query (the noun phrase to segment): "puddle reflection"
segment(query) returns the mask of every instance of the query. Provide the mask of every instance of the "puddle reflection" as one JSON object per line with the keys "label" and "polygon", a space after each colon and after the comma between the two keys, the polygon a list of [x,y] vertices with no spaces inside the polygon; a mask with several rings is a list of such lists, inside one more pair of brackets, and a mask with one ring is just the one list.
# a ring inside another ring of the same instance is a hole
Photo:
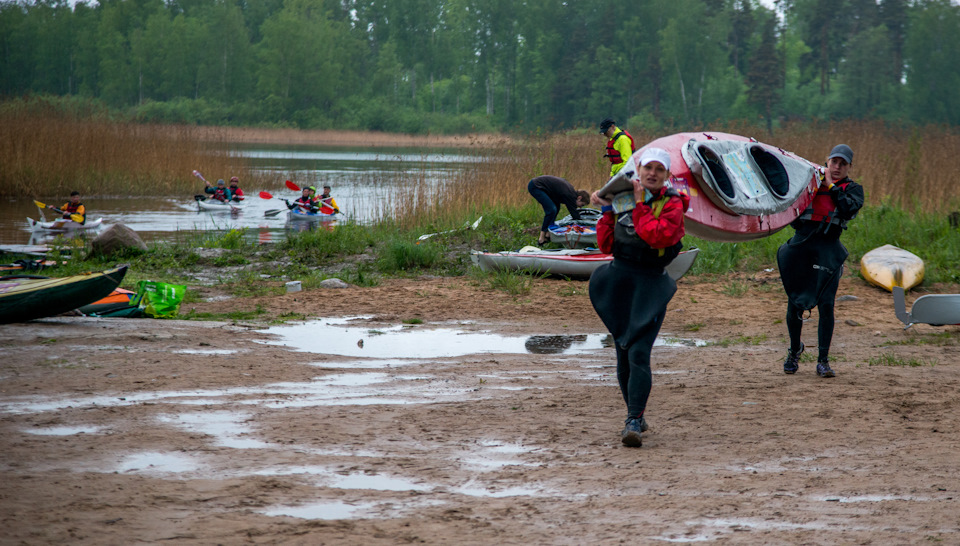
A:
{"label": "puddle reflection", "polygon": [[[470,332],[449,328],[417,328],[401,325],[373,328],[355,325],[355,321],[370,317],[346,317],[325,319],[292,325],[288,324],[269,328],[264,332],[276,336],[277,340],[259,341],[268,344],[290,347],[297,351],[344,356],[389,359],[393,362],[400,362],[405,359],[443,358],[476,354],[504,353],[519,354],[557,354],[576,355],[613,347],[612,337],[608,334],[508,336],[486,332]],[[658,339],[655,345],[680,347],[703,344],[695,340]]]}

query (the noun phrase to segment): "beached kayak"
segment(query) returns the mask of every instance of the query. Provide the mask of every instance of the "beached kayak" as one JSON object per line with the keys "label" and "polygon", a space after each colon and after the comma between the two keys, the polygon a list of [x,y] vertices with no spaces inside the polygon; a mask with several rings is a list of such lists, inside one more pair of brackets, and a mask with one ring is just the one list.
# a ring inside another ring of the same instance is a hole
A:
{"label": "beached kayak", "polygon": [[35,220],[31,218],[27,217],[27,223],[31,231],[38,232],[63,232],[74,231],[95,230],[101,227],[103,219],[99,218],[81,224],[68,219],[59,219],[47,222],[48,221]]}
{"label": "beached kayak", "polygon": [[128,266],[124,265],[106,271],[59,278],[0,277],[0,323],[21,322],[38,318],[53,316],[78,308],[104,298],[117,288],[126,273]]}
{"label": "beached kayak", "polygon": [[893,287],[900,286],[906,291],[922,282],[925,270],[923,260],[910,252],[888,244],[874,249],[864,254],[861,260],[861,273],[865,280],[888,291],[892,291]]}
{"label": "beached kayak", "polygon": [[[516,251],[491,252],[471,251],[471,260],[484,271],[507,270],[523,271],[575,278],[588,278],[600,266],[613,260],[612,255],[603,253],[596,249],[563,249],[551,250],[529,246]],[[668,274],[676,280],[683,276],[690,269],[698,254],[700,249],[694,248],[683,252],[665,268]]]}

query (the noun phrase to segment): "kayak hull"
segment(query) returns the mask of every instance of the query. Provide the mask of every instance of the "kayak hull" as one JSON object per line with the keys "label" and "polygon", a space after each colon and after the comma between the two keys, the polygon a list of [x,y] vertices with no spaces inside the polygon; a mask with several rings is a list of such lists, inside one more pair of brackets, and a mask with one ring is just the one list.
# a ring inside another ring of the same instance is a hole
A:
{"label": "kayak hull", "polygon": [[723,242],[738,242],[766,237],[786,227],[811,204],[819,184],[820,166],[790,152],[739,135],[712,132],[708,133],[679,133],[654,140],[633,154],[622,169],[599,192],[601,197],[611,199],[620,194],[631,192],[623,201],[632,202],[632,182],[628,173],[639,173],[638,163],[643,150],[652,147],[660,148],[668,152],[671,164],[669,185],[690,197],[690,206],[685,215],[685,233],[704,239]]}
{"label": "kayak hull", "polygon": [[[603,253],[596,249],[564,249],[552,250],[533,247],[525,247],[519,251],[487,252],[471,251],[471,261],[484,271],[510,270],[515,271],[527,271],[538,274],[546,274],[587,280],[597,268],[612,261],[613,255]],[[680,254],[666,269],[668,274],[676,280],[680,278],[689,270],[699,253],[699,249],[693,248]]]}
{"label": "kayak hull", "polygon": [[203,210],[213,212],[240,212],[243,208],[243,202],[235,202],[231,201],[225,202],[213,199],[207,199],[205,200],[198,200],[196,201],[200,209]]}
{"label": "kayak hull", "polygon": [[59,232],[80,231],[95,230],[101,227],[103,219],[99,218],[82,224],[69,220],[60,219],[48,222],[37,220],[27,217],[27,224],[31,231],[36,232]]}
{"label": "kayak hull", "polygon": [[861,275],[870,283],[891,292],[896,285],[907,291],[921,283],[924,277],[925,270],[923,260],[910,252],[891,245],[884,245],[867,252],[861,259]]}
{"label": "kayak hull", "polygon": [[330,221],[335,218],[335,214],[329,214],[304,212],[296,208],[288,212],[288,220],[292,222],[309,222]]}
{"label": "kayak hull", "polygon": [[97,301],[111,293],[122,282],[128,266],[124,265],[105,271],[59,278],[27,278],[5,277],[0,278],[0,323],[20,322],[57,315]]}

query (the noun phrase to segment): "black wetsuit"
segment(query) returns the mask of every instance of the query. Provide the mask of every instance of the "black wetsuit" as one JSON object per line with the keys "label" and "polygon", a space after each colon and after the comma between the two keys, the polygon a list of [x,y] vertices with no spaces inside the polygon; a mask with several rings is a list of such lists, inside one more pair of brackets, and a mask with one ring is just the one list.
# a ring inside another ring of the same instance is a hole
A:
{"label": "black wetsuit", "polygon": [[827,360],[835,324],[834,303],[848,250],[838,241],[846,226],[846,222],[854,218],[864,203],[863,187],[846,177],[829,190],[819,190],[818,195],[831,198],[833,206],[832,220],[825,218],[810,218],[809,209],[790,225],[796,230],[793,237],[778,248],[777,259],[783,285],[788,297],[786,321],[792,352],[799,352],[801,345],[802,315],[816,306],[819,314],[818,333],[819,361]]}

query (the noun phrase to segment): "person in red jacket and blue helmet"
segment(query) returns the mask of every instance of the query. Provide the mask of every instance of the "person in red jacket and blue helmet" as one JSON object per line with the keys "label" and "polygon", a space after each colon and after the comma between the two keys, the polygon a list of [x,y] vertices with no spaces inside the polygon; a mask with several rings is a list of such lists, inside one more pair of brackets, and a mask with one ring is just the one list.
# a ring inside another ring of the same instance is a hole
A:
{"label": "person in red jacket and blue helmet", "polygon": [[632,176],[634,209],[614,213],[611,201],[600,197],[597,191],[591,197],[591,202],[602,207],[602,216],[597,225],[598,246],[602,252],[613,254],[612,262],[602,266],[593,273],[589,282],[589,295],[595,310],[614,338],[617,361],[617,378],[627,409],[627,418],[621,434],[621,442],[627,447],[641,447],[643,431],[647,429],[644,414],[652,385],[650,362],[652,348],[664,319],[667,305],[676,291],[676,283],[663,269],[679,254],[684,234],[684,214],[690,203],[689,195],[679,193],[665,184],[670,175],[670,156],[664,149],[648,148],[639,153],[639,172]]}
{"label": "person in red jacket and blue helmet", "polygon": [[853,160],[853,151],[847,144],[839,144],[832,149],[820,178],[821,182],[813,202],[791,225],[796,231],[793,237],[778,249],[777,260],[782,282],[788,297],[786,323],[791,343],[783,367],[785,374],[795,374],[799,368],[799,358],[805,347],[801,341],[803,315],[814,307],[818,308],[818,360],[816,372],[819,377],[832,378],[836,375],[829,363],[829,351],[835,325],[834,302],[848,251],[839,240],[849,221],[855,218],[864,203],[864,188],[847,176]]}

